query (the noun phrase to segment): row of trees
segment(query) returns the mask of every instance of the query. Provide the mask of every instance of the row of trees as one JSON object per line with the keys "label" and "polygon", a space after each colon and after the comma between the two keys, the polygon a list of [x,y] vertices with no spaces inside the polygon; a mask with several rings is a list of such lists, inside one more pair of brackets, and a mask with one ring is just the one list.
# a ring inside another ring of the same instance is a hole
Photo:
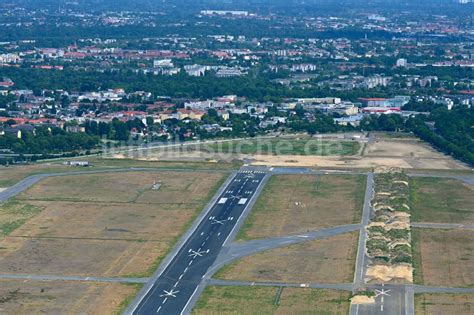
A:
{"label": "row of trees", "polygon": [[113,140],[121,141],[125,141],[129,140],[130,136],[130,131],[133,129],[142,130],[145,126],[142,121],[138,119],[130,120],[126,122],[123,122],[115,118],[109,123],[104,122],[88,121],[85,124],[85,129],[86,133],[92,135]]}
{"label": "row of trees", "polygon": [[[258,69],[245,76],[229,78],[218,78],[211,73],[201,77],[188,76],[184,71],[174,76],[166,76],[136,73],[128,70],[116,72],[75,71],[67,68],[62,71],[56,71],[26,68],[0,68],[0,76],[10,77],[16,84],[17,88],[31,89],[38,94],[41,90],[58,89],[69,91],[93,91],[109,89],[120,87],[128,91],[136,91],[141,90],[151,92],[154,96],[164,95],[176,98],[198,98],[205,99],[225,95],[233,94],[257,101],[271,101],[278,102],[285,98],[321,97],[332,96],[355,101],[359,97],[367,96],[367,91],[363,89],[355,89],[348,91],[337,91],[326,88],[314,86],[304,88],[282,86],[271,81],[271,73],[265,73],[263,69]],[[386,97],[393,96],[398,91],[388,90],[372,90],[371,97]]]}

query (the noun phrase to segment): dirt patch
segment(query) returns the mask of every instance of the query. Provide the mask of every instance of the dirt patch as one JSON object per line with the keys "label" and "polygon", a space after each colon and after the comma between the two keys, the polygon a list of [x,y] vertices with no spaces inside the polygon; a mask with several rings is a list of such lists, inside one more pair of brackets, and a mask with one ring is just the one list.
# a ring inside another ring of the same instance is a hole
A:
{"label": "dirt patch", "polygon": [[307,241],[303,243],[275,249],[247,257],[241,259],[219,271],[216,277],[231,280],[262,281],[290,282],[299,283],[312,283],[316,282],[329,283],[338,283],[351,282],[353,278],[353,274],[357,245],[358,233],[348,233],[320,240]]}
{"label": "dirt patch", "polygon": [[418,315],[445,314],[468,315],[472,315],[474,311],[474,294],[415,294],[415,313]]}
{"label": "dirt patch", "polygon": [[375,299],[376,298],[363,295],[357,295],[351,298],[351,304],[371,304],[375,303]]}
{"label": "dirt patch", "polygon": [[461,287],[474,285],[474,247],[474,231],[466,230],[446,230],[424,229],[413,229],[414,237],[414,256],[417,269],[415,275],[415,282],[421,284],[439,286],[446,286]]}
{"label": "dirt patch", "polygon": [[280,236],[328,227],[360,222],[365,188],[365,176],[339,175],[325,175],[321,176],[309,175],[273,175],[262,192],[239,234],[237,239],[250,239],[274,236]]}
{"label": "dirt patch", "polygon": [[316,312],[319,314],[330,314],[339,315],[348,314],[349,310],[349,292],[342,291],[301,288],[252,287],[233,287],[209,286],[205,290],[198,301],[192,313],[195,314],[313,314]]}
{"label": "dirt patch", "polygon": [[413,267],[406,265],[387,266],[379,265],[375,265],[367,268],[366,277],[370,279],[370,281],[382,282],[401,281],[405,281],[411,283],[413,282]]}
{"label": "dirt patch", "polygon": [[58,281],[26,281],[0,280],[0,309],[2,313],[9,314],[110,314],[116,314],[121,310],[123,303],[137,292],[138,287],[134,285],[111,284]]}

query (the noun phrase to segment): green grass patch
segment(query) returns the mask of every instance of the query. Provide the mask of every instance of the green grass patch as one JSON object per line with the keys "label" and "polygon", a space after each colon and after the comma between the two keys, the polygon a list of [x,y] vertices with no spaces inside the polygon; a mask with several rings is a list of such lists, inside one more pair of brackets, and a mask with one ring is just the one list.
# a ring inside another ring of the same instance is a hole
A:
{"label": "green grass patch", "polygon": [[14,199],[10,199],[10,200],[0,205],[0,238],[2,238],[9,235],[15,230],[21,226],[31,218],[39,213],[44,209],[41,207],[22,202]]}
{"label": "green grass patch", "polygon": [[133,293],[132,293],[125,299],[121,301],[118,308],[114,314],[118,315],[123,314],[123,313],[128,306],[134,299],[143,286],[143,284],[131,283],[125,283],[121,285],[124,285],[132,287],[133,287]]}
{"label": "green grass patch", "polygon": [[[325,290],[302,288],[254,287],[247,286],[239,287],[208,286],[204,291],[193,310],[192,314],[228,314],[232,313],[247,314],[315,314],[319,315],[334,314],[338,315],[347,314],[349,310],[349,301],[350,293],[345,291]],[[278,294],[278,303],[274,303]]]}
{"label": "green grass patch", "polygon": [[360,144],[355,141],[324,141],[313,139],[297,139],[280,138],[276,139],[245,140],[221,142],[207,145],[203,150],[218,153],[254,154],[277,155],[316,155],[320,156],[335,155],[356,155],[360,148]]}
{"label": "green grass patch", "polygon": [[411,232],[411,240],[412,250],[413,272],[413,279],[415,284],[423,284],[422,259],[421,255],[420,242],[421,233],[420,229],[412,229]]}
{"label": "green grass patch", "polygon": [[453,179],[439,178],[426,178],[412,178],[410,188],[412,212],[411,221],[416,222],[455,223],[474,223],[474,189],[461,181]]}
{"label": "green grass patch", "polygon": [[353,222],[354,224],[359,223],[361,222],[364,204],[365,198],[365,194],[367,181],[367,177],[364,175],[358,175],[357,174],[356,179],[357,184],[354,193],[355,204],[356,210],[354,214]]}

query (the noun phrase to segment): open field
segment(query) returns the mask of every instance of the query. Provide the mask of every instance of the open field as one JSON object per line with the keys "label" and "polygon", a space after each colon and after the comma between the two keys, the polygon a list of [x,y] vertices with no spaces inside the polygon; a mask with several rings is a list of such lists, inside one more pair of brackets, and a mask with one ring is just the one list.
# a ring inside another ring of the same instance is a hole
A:
{"label": "open field", "polygon": [[262,287],[232,287],[210,286],[205,289],[193,310],[193,314],[284,314],[318,314],[316,315],[330,314],[337,315],[348,314],[350,293],[343,291],[310,289],[306,288],[290,288]]}
{"label": "open field", "polygon": [[[24,178],[32,175],[46,173],[51,173],[72,171],[77,169],[66,166],[59,164],[43,163],[45,164],[36,164],[17,166],[10,166],[8,167],[0,166],[0,187],[8,187],[13,185]],[[80,169],[83,170],[83,168]]]}
{"label": "open field", "polygon": [[[161,204],[202,203],[208,197],[205,189],[210,187],[217,180],[223,178],[225,174],[212,173],[173,172],[167,171],[157,172],[150,171],[146,172],[138,172],[95,174],[79,175],[48,178],[18,196],[17,199],[25,200],[102,202],[106,203],[115,202],[157,203]],[[152,190],[151,187],[154,182],[161,183],[159,190]]]}
{"label": "open field", "polygon": [[[196,162],[223,161],[234,162],[238,161],[257,165],[339,168],[346,169],[368,169],[376,167],[397,167],[405,169],[452,170],[470,170],[467,166],[435,150],[427,144],[415,138],[405,136],[399,137],[395,134],[389,135],[375,136],[375,142],[368,144],[364,143],[362,148],[361,143],[342,139],[343,135],[339,134],[340,138],[330,141],[311,138],[312,141],[323,143],[319,147],[311,145],[309,151],[305,152],[304,147],[306,141],[304,136],[298,139],[293,138],[294,145],[290,146],[283,144],[279,147],[273,144],[271,149],[266,146],[262,146],[260,151],[254,141],[249,139],[249,144],[243,145],[239,149],[229,141],[218,143],[201,144],[201,149],[192,146],[161,148],[154,148],[137,155],[129,153],[117,154],[113,157],[124,159],[134,157],[139,160],[148,161],[161,161],[166,160]],[[285,143],[291,143],[290,137],[263,139],[271,143],[281,140]],[[328,150],[331,146],[327,147],[326,143],[336,146],[334,150]],[[337,147],[337,143],[348,143]],[[216,150],[220,144],[223,150]],[[278,151],[279,155],[273,155]]]}
{"label": "open field", "polygon": [[457,223],[474,223],[474,186],[470,185],[459,180],[442,178],[411,178],[412,217],[411,220],[415,222]]}
{"label": "open field", "polygon": [[243,240],[274,236],[280,236],[339,225],[356,223],[360,222],[363,205],[366,177],[361,175],[273,175],[270,179],[245,222],[237,237],[238,240]]}
{"label": "open field", "polygon": [[205,145],[201,148],[206,151],[221,153],[254,154],[283,155],[317,155],[321,156],[334,155],[354,155],[358,153],[360,146],[359,142],[353,141],[330,141],[308,138],[304,139],[296,138],[273,138],[271,139],[243,140],[222,142]]}
{"label": "open field", "polygon": [[11,200],[0,205],[0,240],[7,235],[22,225],[28,220],[43,210],[42,206],[31,205],[33,204],[26,204],[15,200]]}
{"label": "open field", "polygon": [[415,294],[415,313],[418,315],[447,314],[466,315],[470,315],[474,313],[474,294]]}
{"label": "open field", "polygon": [[[376,137],[375,141],[364,148],[364,157],[367,161],[371,160],[383,166],[389,166],[405,168],[438,169],[460,169],[466,168],[463,164],[435,150],[428,144],[415,138],[394,138],[394,136],[388,137],[382,135],[382,137]],[[391,159],[395,159],[399,160],[399,165],[384,165],[384,161],[388,161]]]}
{"label": "open field", "polygon": [[[200,211],[222,183],[227,174],[217,173],[139,172],[83,175],[49,178],[39,183],[17,197],[13,202],[15,208],[34,209],[43,209],[24,219],[22,210],[15,220],[27,223],[17,224],[6,233],[6,237],[0,241],[0,273],[21,273],[94,276],[144,276],[149,275]],[[0,226],[14,221],[14,215],[1,216]],[[159,190],[151,190],[152,181],[161,182]],[[8,209],[10,202],[0,207],[0,214],[6,213]]]}
{"label": "open field", "polygon": [[240,167],[243,163],[226,163],[204,162],[190,162],[168,161],[149,161],[129,159],[118,159],[94,157],[76,157],[68,160],[88,161],[95,166],[91,168],[83,167],[75,167],[62,165],[62,160],[51,162],[40,162],[28,165],[9,166],[9,167],[0,166],[0,188],[8,187],[29,176],[39,174],[57,173],[81,171],[89,171],[106,169],[111,168],[125,168],[136,167],[147,168],[170,169],[197,170],[234,170]]}
{"label": "open field", "polygon": [[358,233],[354,232],[319,240],[308,241],[298,244],[266,251],[258,254],[242,258],[220,270],[215,277],[220,279],[262,282],[274,282],[315,283],[345,283],[352,282],[357,248]]}
{"label": "open field", "polygon": [[50,281],[30,281],[0,280],[0,313],[5,314],[102,314],[119,314],[123,309],[125,304],[136,294],[141,285],[123,284],[109,284],[86,282]]}
{"label": "open field", "polygon": [[167,160],[153,161],[149,161],[138,159],[126,159],[102,158],[92,157],[90,158],[83,158],[86,160],[91,162],[97,167],[139,167],[160,168],[195,170],[235,170],[239,168],[243,164],[238,162],[234,163],[198,162],[200,161],[192,162],[166,161]]}
{"label": "open field", "polygon": [[451,230],[419,229],[414,228],[412,232],[413,252],[415,273],[414,277],[415,283],[427,285],[465,287],[474,285],[474,231],[470,230]]}

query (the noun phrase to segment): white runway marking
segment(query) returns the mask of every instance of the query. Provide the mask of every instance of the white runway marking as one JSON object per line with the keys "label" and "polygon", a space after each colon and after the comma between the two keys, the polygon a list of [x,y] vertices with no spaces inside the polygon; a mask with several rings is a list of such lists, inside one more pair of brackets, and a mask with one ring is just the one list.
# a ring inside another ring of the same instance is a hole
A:
{"label": "white runway marking", "polygon": [[189,257],[197,258],[198,256],[201,257],[202,257],[205,252],[200,249],[196,250],[198,251],[192,250],[191,249],[191,254],[190,252]]}
{"label": "white runway marking", "polygon": [[163,300],[163,304],[167,299],[169,297],[176,297],[176,294],[180,292],[179,291],[175,291],[172,289],[169,291],[163,290],[164,294],[161,294],[160,297],[165,297],[164,302]]}

